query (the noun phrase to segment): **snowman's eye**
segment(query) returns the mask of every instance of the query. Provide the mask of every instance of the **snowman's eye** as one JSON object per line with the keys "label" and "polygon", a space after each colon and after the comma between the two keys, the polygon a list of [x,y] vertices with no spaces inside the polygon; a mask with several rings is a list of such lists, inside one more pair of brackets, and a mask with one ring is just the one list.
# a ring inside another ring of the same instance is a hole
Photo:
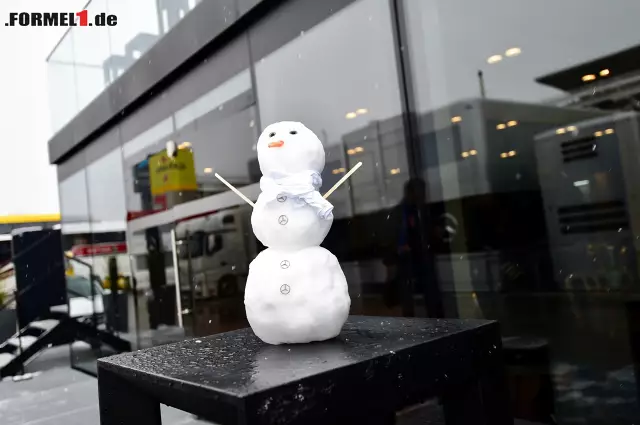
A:
{"label": "snowman's eye", "polygon": [[271,132],[269,135],[269,137],[273,137],[277,134],[275,132]]}
{"label": "snowman's eye", "polygon": [[291,135],[296,135],[297,133],[297,131],[293,130],[291,131],[290,132]]}

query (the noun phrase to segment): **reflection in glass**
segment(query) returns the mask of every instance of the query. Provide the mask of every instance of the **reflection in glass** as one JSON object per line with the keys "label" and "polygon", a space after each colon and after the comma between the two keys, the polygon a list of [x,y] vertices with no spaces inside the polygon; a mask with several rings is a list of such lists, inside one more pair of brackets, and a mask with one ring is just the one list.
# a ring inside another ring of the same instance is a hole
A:
{"label": "reflection in glass", "polygon": [[74,51],[74,37],[72,32],[68,31],[51,54],[47,60],[47,71],[49,103],[49,108],[51,116],[52,134],[61,129],[78,111],[78,101],[76,93],[76,81]]}
{"label": "reflection in glass", "polygon": [[182,340],[185,336],[185,331],[180,325],[177,296],[176,277],[173,260],[174,256],[171,232],[171,226],[150,227],[143,231],[130,234],[129,241],[132,272],[132,285],[136,295],[137,333],[138,348],[143,348]]}
{"label": "reflection in glass", "polygon": [[182,311],[185,328],[191,330],[194,335],[204,335],[242,328],[248,325],[244,312],[244,289],[248,272],[249,262],[255,257],[259,245],[251,230],[250,220],[252,209],[248,206],[242,206],[225,210],[180,222],[176,225],[175,232],[181,292]]}
{"label": "reflection in glass", "polygon": [[[515,415],[535,422],[628,423],[637,416],[633,370],[640,350],[635,342],[640,274],[637,258],[640,218],[636,211],[640,148],[637,21],[640,5],[626,0],[543,2],[509,1],[463,2],[356,0],[338,10],[318,1],[318,9],[304,10],[301,2],[287,1],[120,124],[122,147],[93,163],[61,168],[60,194],[65,246],[91,265],[105,295],[104,309],[113,287],[135,306],[139,347],[246,326],[242,300],[248,265],[262,248],[249,227],[250,209],[213,176],[219,173],[253,200],[259,193],[260,172],[254,145],[261,129],[278,120],[300,120],[319,136],[327,153],[322,185],[326,191],[360,160],[364,166],[331,197],[336,220],[323,245],[337,256],[350,284],[353,313],[498,319],[501,323]],[[77,31],[70,31],[49,60],[55,129],[59,128],[102,88],[121,75],[196,5],[198,1],[104,0],[92,6],[119,15],[119,26],[108,29],[108,49],[102,32],[95,30],[78,42]],[[86,245],[122,242],[125,216],[130,262],[120,260],[122,254],[102,256]],[[107,317],[103,325],[132,332],[133,314],[123,324]],[[257,1],[238,2],[243,12]],[[239,11],[222,6],[230,18]],[[120,273],[131,278],[120,287]]]}
{"label": "reflection in glass", "polygon": [[[193,152],[195,173],[198,186],[197,198],[209,198],[197,208],[198,214],[187,218],[180,218],[186,213],[179,213],[175,229],[175,246],[178,262],[183,323],[186,330],[195,336],[241,328],[247,325],[244,315],[243,295],[249,263],[255,256],[257,242],[253,236],[249,222],[251,211],[246,205],[221,210],[225,205],[220,203],[217,194],[226,193],[227,189],[213,176],[214,172],[222,175],[235,186],[240,188],[257,182],[255,143],[256,137],[256,116],[248,71],[244,71],[177,111],[175,116],[177,129],[173,139]],[[242,204],[234,195],[229,206]],[[189,205],[185,204],[185,211],[189,210]]]}
{"label": "reflection in glass", "polygon": [[118,25],[109,29],[110,55],[104,59],[102,66],[105,85],[109,85],[121,75],[157,41],[163,33],[159,28],[159,12],[157,2],[153,0],[143,0],[132,2],[124,0],[107,0],[108,13],[118,16]]}
{"label": "reflection in glass", "polygon": [[[60,168],[60,176],[59,189],[61,216],[61,228],[63,249],[70,257],[72,248],[75,244],[88,243],[90,230],[86,180],[86,170],[78,166],[84,163],[84,158],[76,155]],[[68,311],[70,315],[87,318],[96,327],[100,322],[100,315],[103,311],[102,297],[93,291],[99,287],[93,277],[91,264],[82,260],[67,260],[66,266],[68,301]],[[99,356],[99,344],[92,345],[79,340],[71,345],[71,365],[90,372],[95,371],[95,361]]]}
{"label": "reflection in glass", "polygon": [[325,191],[360,160],[364,163],[361,169],[344,185],[331,196],[335,217],[332,228],[323,245],[338,257],[349,283],[352,302],[352,313],[403,315],[403,306],[397,299],[404,299],[406,314],[412,314],[415,302],[424,316],[424,298],[418,288],[424,288],[424,277],[412,272],[402,277],[385,265],[386,258],[397,249],[396,241],[398,234],[389,224],[389,210],[400,202],[403,187],[408,177],[407,155],[398,82],[398,71],[394,57],[394,45],[389,2],[374,0],[362,0],[353,3],[311,28],[293,26],[287,30],[294,34],[293,40],[255,63],[256,80],[262,128],[276,121],[293,120],[303,123],[318,135],[325,147],[326,163],[322,178]]}
{"label": "reflection in glass", "polygon": [[[105,316],[105,325],[108,330],[134,343],[136,327],[134,310],[136,305],[132,288],[130,264],[125,235],[126,225],[125,221],[126,215],[121,149],[117,148],[87,166],[86,170],[90,218],[91,236],[87,252],[83,253],[85,260],[92,264],[95,277],[100,283],[104,294]],[[91,147],[86,151],[91,153]],[[75,246],[76,251],[82,251]]]}
{"label": "reflection in glass", "polygon": [[91,0],[86,7],[90,17],[105,13],[117,16],[118,25],[111,27],[98,26],[84,27],[71,27],[64,35],[47,60],[50,96],[50,100],[57,103],[51,108],[53,128],[54,133],[61,129],[80,111],[92,101],[139,59],[163,36],[192,10],[202,0]]}
{"label": "reflection in glass", "polygon": [[[638,416],[636,400],[623,383],[633,381],[627,322],[628,300],[640,291],[637,258],[634,189],[638,167],[637,64],[638,43],[634,28],[640,7],[623,0],[602,3],[571,0],[552,10],[543,2],[495,2],[495,8],[459,1],[402,1],[407,32],[410,68],[419,132],[420,171],[426,181],[431,221],[425,224],[430,243],[436,254],[437,270],[447,315],[501,320],[516,417],[545,422],[555,415],[558,422],[601,423],[628,421]],[[522,366],[513,356],[525,352],[537,358],[541,379],[537,385],[516,383]],[[477,36],[464,40],[458,36],[460,27]],[[595,26],[611,35],[591,37]],[[602,12],[615,17],[616,21],[601,22]]]}
{"label": "reflection in glass", "polygon": [[[72,27],[68,35],[73,37],[75,72],[75,85],[78,101],[77,106],[79,112],[107,87],[108,81],[104,81],[102,67],[103,63],[110,53],[109,31],[111,27],[93,26],[89,27]],[[87,5],[88,16],[92,17],[107,12],[107,0],[93,0]]]}
{"label": "reflection in glass", "polygon": [[[123,144],[127,201],[129,216],[130,242],[135,250],[132,254],[140,308],[138,313],[142,345],[155,344],[168,338],[178,338],[186,335],[199,335],[244,327],[243,289],[249,262],[255,255],[254,241],[248,222],[250,214],[246,207],[227,209],[243,202],[234,196],[226,196],[227,189],[213,176],[214,172],[222,174],[236,186],[242,188],[257,181],[254,145],[256,138],[256,115],[249,71],[245,70],[180,108],[172,115]],[[148,214],[165,211],[171,215]]]}

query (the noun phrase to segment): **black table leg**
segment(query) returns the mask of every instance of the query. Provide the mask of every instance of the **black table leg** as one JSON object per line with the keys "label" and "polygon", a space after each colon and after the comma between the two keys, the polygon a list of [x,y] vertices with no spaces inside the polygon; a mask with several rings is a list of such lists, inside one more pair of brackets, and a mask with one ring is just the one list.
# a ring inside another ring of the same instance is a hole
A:
{"label": "black table leg", "polygon": [[492,423],[488,423],[484,417],[481,392],[479,381],[472,380],[461,385],[451,388],[441,397],[446,425],[493,425]]}
{"label": "black table leg", "polygon": [[480,390],[482,398],[484,416],[487,420],[487,424],[504,425],[513,425],[513,417],[507,384],[506,374],[502,360],[501,352],[498,352],[499,355],[495,357],[493,367],[488,367],[480,380]]}
{"label": "black table leg", "polygon": [[510,406],[505,378],[501,367],[490,369],[480,378],[452,388],[442,396],[442,400],[446,425],[513,425],[513,420],[510,410]]}
{"label": "black table leg", "polygon": [[138,389],[130,383],[124,381],[110,372],[102,368],[98,368],[100,421],[101,425],[161,425],[160,405],[157,401]]}
{"label": "black table leg", "polygon": [[366,422],[358,422],[363,424],[372,425],[396,425],[396,416],[395,412],[385,412],[379,414],[374,417],[369,417]]}
{"label": "black table leg", "polygon": [[347,412],[342,412],[337,418],[328,418],[325,422],[324,418],[321,422],[333,425],[352,425],[356,424],[377,425],[396,425],[396,414],[392,411],[380,411],[369,406],[364,408],[356,408],[355,411]]}

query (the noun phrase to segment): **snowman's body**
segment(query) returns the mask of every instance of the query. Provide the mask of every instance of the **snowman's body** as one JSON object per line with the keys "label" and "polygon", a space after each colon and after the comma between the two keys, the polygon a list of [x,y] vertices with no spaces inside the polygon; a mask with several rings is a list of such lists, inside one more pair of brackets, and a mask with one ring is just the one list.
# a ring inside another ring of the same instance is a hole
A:
{"label": "snowman's body", "polygon": [[293,251],[286,251],[270,248],[261,252],[251,264],[245,292],[245,305],[247,317],[256,335],[269,344],[300,343],[330,339],[338,335],[349,313],[350,303],[346,279],[335,256],[324,248],[316,246]]}
{"label": "snowman's body", "polygon": [[346,278],[335,256],[320,246],[332,225],[331,205],[320,196],[318,189],[321,181],[319,176],[324,166],[324,151],[321,143],[311,131],[299,123],[283,122],[266,127],[258,142],[258,157],[263,175],[261,182],[262,192],[255,205],[251,218],[254,234],[267,248],[251,262],[245,292],[245,307],[248,320],[256,335],[269,344],[300,343],[330,339],[338,335],[348,316],[350,303]]}

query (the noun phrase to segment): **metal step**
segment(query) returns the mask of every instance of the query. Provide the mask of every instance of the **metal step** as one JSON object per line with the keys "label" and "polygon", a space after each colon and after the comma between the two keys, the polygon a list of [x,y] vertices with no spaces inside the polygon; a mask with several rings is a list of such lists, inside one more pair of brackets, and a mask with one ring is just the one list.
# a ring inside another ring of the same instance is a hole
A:
{"label": "metal step", "polygon": [[59,321],[54,319],[45,319],[47,320],[35,321],[31,322],[28,326],[34,328],[40,329],[44,331],[48,331],[52,329],[59,324]]}
{"label": "metal step", "polygon": [[13,355],[15,354],[5,353],[0,353],[0,368],[4,367],[6,365],[17,356]]}
{"label": "metal step", "polygon": [[20,343],[21,345],[23,350],[25,349],[34,343],[39,338],[32,336],[26,335],[21,337],[20,338],[20,342],[17,337],[9,338],[8,343],[16,347],[20,347]]}

